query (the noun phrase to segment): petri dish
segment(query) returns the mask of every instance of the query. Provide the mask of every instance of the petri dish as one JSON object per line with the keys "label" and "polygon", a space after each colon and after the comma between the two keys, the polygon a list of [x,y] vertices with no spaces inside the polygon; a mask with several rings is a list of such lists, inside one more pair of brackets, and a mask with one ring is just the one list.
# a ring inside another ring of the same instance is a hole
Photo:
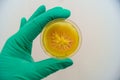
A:
{"label": "petri dish", "polygon": [[75,54],[78,49],[79,49],[82,42],[82,38],[80,30],[71,20],[65,19],[56,19],[54,20],[49,22],[45,27],[42,32],[41,37],[41,41],[42,47],[46,54],[50,55],[50,56],[55,58],[62,59],[70,57]]}

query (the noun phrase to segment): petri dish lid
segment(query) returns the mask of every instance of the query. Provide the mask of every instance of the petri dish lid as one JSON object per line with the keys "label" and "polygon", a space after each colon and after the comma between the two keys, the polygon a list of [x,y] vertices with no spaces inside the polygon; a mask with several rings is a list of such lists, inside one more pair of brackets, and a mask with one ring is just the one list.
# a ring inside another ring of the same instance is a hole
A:
{"label": "petri dish lid", "polygon": [[70,57],[75,54],[78,49],[79,49],[82,42],[82,38],[80,30],[76,24],[74,23],[73,22],[73,21],[66,19],[65,19],[59,18],[61,19],[56,19],[52,21],[49,22],[44,28],[41,35],[41,44],[43,49],[45,53],[52,57],[62,59]]}

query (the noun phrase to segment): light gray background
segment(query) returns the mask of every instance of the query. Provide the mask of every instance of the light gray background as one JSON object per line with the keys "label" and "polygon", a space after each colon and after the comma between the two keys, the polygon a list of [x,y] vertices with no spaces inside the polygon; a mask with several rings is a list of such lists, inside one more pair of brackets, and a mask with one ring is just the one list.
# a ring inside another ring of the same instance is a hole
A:
{"label": "light gray background", "polygon": [[[8,37],[16,32],[19,28],[20,23],[20,19],[25,16],[27,18],[42,4],[46,4],[47,9],[57,6],[61,6],[70,9],[72,13],[71,17],[69,18],[77,24],[81,30],[82,34],[82,45],[80,49],[77,53],[77,54],[72,57],[73,61],[74,61],[74,65],[69,68],[60,71],[56,73],[51,75],[44,79],[42,80],[120,80],[120,13],[120,9],[119,0],[0,0],[0,51]],[[38,36],[34,41],[33,49],[32,54],[33,58],[37,61],[45,59],[49,57],[43,51],[39,42],[40,42],[40,36]]]}

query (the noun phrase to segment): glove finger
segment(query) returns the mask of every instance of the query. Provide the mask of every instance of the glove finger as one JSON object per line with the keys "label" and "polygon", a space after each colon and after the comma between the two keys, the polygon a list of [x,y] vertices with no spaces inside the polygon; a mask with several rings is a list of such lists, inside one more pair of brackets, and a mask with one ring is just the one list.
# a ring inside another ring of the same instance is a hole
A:
{"label": "glove finger", "polygon": [[46,11],[46,9],[44,5],[43,5],[39,7],[32,15],[29,19],[28,21],[32,20],[33,19],[39,15],[40,15]]}
{"label": "glove finger", "polygon": [[23,17],[22,19],[21,17],[20,29],[25,25],[27,21],[25,17]]}
{"label": "glove finger", "polygon": [[64,69],[72,65],[73,63],[71,59],[65,59],[61,60],[52,58],[51,58],[38,62],[35,63],[36,71],[36,73],[38,73],[40,78],[42,79],[43,78],[59,70]]}
{"label": "glove finger", "polygon": [[[44,5],[43,5],[39,7],[32,15],[29,19],[28,21],[32,20],[33,19],[39,15],[45,12],[45,10],[46,10]],[[25,25],[27,21],[25,17],[24,16],[21,20],[20,27],[20,29]]]}
{"label": "glove finger", "polygon": [[[68,18],[70,15],[70,11],[66,9],[64,9],[60,7],[56,7],[54,8],[50,10],[49,10],[46,12],[40,15],[33,20],[31,21],[27,24],[26,23],[26,27],[25,27],[20,31],[19,32],[21,35],[20,36],[27,39],[27,40],[32,41],[33,41],[42,30],[43,28],[48,22],[58,18]],[[27,27],[28,26],[30,27]]]}

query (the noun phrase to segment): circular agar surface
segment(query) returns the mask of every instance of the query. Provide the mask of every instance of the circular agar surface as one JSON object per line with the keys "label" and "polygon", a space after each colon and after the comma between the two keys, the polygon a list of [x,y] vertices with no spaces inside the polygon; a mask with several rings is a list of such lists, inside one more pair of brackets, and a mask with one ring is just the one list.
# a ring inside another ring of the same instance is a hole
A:
{"label": "circular agar surface", "polygon": [[69,21],[64,19],[57,19],[55,20],[54,20],[48,23],[45,27],[42,34],[42,44],[45,51],[45,52],[53,57],[60,58],[66,58],[74,54],[75,54],[75,52],[77,49],[79,45],[80,43],[81,45],[81,36],[76,28],[76,25]]}

